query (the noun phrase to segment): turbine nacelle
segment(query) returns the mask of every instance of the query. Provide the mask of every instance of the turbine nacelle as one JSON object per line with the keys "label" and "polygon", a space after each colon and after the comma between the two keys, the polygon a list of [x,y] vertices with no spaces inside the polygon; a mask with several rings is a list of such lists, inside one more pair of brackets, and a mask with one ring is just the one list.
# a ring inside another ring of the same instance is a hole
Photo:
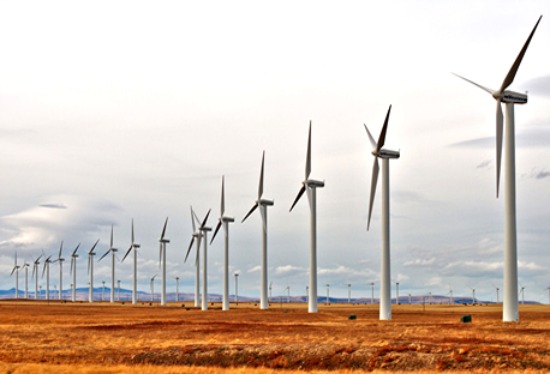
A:
{"label": "turbine nacelle", "polygon": [[221,217],[221,221],[227,223],[231,223],[235,222],[235,221],[234,217],[229,217],[223,216],[225,217]]}
{"label": "turbine nacelle", "polygon": [[396,151],[385,149],[380,149],[380,151],[378,151],[374,150],[370,153],[376,157],[390,159],[396,159],[400,158],[400,151]]}
{"label": "turbine nacelle", "polygon": [[512,91],[505,91],[501,94],[497,96],[497,93],[493,94],[493,97],[498,100],[499,98],[502,102],[506,103],[521,104],[526,104],[528,100],[528,98],[527,94],[524,94]]}
{"label": "turbine nacelle", "polygon": [[321,188],[325,186],[325,182],[323,181],[316,180],[312,179],[308,179],[308,180],[304,182],[304,184],[311,188]]}
{"label": "turbine nacelle", "polygon": [[273,206],[274,204],[274,200],[262,198],[260,200],[259,198],[258,204],[264,206]]}

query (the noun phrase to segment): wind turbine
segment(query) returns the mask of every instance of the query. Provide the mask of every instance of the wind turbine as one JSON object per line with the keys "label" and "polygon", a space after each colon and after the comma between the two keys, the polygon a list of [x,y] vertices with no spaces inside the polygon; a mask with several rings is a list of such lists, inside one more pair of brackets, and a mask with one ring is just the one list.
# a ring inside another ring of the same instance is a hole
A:
{"label": "wind turbine", "polygon": [[63,263],[65,260],[62,256],[63,245],[63,241],[62,240],[60,247],[58,258],[51,262],[59,262],[60,274],[59,292],[58,299],[60,300],[62,299],[63,279]]}
{"label": "wind turbine", "polygon": [[262,220],[262,254],[261,277],[260,309],[268,309],[267,276],[267,206],[273,206],[275,201],[263,198],[264,165],[265,157],[265,150],[262,157],[261,169],[258,193],[258,197],[255,203],[251,209],[243,219],[242,223],[259,207]]}
{"label": "wind turbine", "polygon": [[17,250],[15,253],[15,264],[10,275],[11,277],[15,273],[16,276],[15,277],[16,282],[15,285],[15,298],[18,299],[19,297],[19,288],[18,290],[19,284],[18,286],[19,278],[19,272],[20,266],[18,265]]}
{"label": "wind turbine", "polygon": [[165,238],[166,228],[167,228],[168,216],[165,221],[159,242],[160,243],[159,248],[159,266],[162,270],[161,289],[161,306],[166,306],[166,244],[170,242],[169,240]]}
{"label": "wind turbine", "polygon": [[71,255],[71,266],[70,271],[73,277],[72,288],[72,302],[76,302],[76,262],[78,257],[77,252],[79,248],[80,244],[81,243],[79,243],[74,250]]}
{"label": "wind turbine", "polygon": [[101,261],[107,254],[111,253],[112,255],[112,263],[111,280],[110,301],[112,303],[114,303],[115,299],[115,262],[117,249],[113,247],[113,226],[111,227],[110,246],[108,250],[105,254],[100,257],[98,261]]}
{"label": "wind turbine", "polygon": [[25,270],[25,285],[24,298],[27,299],[28,299],[28,269],[30,265],[26,262],[25,261],[23,267]]}
{"label": "wind turbine", "polygon": [[40,261],[43,255],[41,254],[33,263],[33,268],[32,275],[35,279],[35,300],[39,299],[38,298],[38,277]]}
{"label": "wind turbine", "polygon": [[195,285],[194,306],[197,307],[199,306],[200,282],[200,245],[202,238],[202,234],[196,227],[195,221],[199,223],[195,213],[194,212],[191,206],[191,216],[192,226],[193,230],[192,237],[188,250],[185,257],[184,263],[186,262],[194,242],[196,241],[196,253],[195,266],[196,270]]}
{"label": "wind turbine", "polygon": [[132,304],[136,305],[137,301],[137,250],[141,245],[135,242],[134,229],[134,222],[132,218],[131,235],[131,244],[129,248],[123,258],[122,261],[123,263],[125,259],[130,253],[133,249],[133,283],[132,300]]}
{"label": "wind turbine", "polygon": [[51,258],[51,256],[49,256],[45,259],[44,264],[44,266],[43,270],[42,277],[44,277],[44,272],[46,272],[46,300],[50,301],[49,300],[49,276],[50,270],[49,272],[50,267],[50,263],[52,263]]}
{"label": "wind turbine", "polygon": [[151,302],[155,301],[154,300],[154,281],[155,277],[159,274],[155,274],[150,280],[151,297]]}
{"label": "wind turbine", "polygon": [[229,302],[229,223],[235,222],[233,217],[225,216],[225,197],[224,178],[222,175],[221,209],[221,211],[216,228],[212,237],[210,244],[212,243],[221,226],[223,226],[224,232],[224,268],[223,287],[222,306],[222,310],[226,311],[230,309]]}
{"label": "wind turbine", "polygon": [[306,190],[310,208],[310,260],[309,283],[308,312],[315,313],[318,311],[317,295],[317,233],[316,206],[316,189],[324,187],[324,181],[310,179],[311,169],[311,131],[312,125],[310,120],[309,128],[307,149],[305,171],[305,179],[290,209],[291,212],[297,203]]}
{"label": "wind turbine", "polygon": [[206,226],[207,221],[210,213],[210,209],[206,215],[199,228],[201,234],[204,239],[203,244],[203,251],[202,255],[203,259],[202,280],[202,289],[201,310],[206,311],[208,308],[208,297],[207,274],[207,248],[208,244],[207,233],[212,229]]}
{"label": "wind turbine", "polygon": [[176,302],[179,302],[179,282],[180,278],[179,277],[175,277],[176,283],[176,297],[175,295]]}
{"label": "wind turbine", "polygon": [[93,258],[96,254],[94,250],[99,242],[99,238],[92,247],[90,251],[88,253],[88,264],[89,284],[89,303],[93,303],[93,288],[94,290],[93,283]]}
{"label": "wind turbine", "polygon": [[[524,45],[498,90],[492,90],[460,76],[459,77],[491,94],[497,103],[496,120],[496,141],[497,199],[499,195],[501,160],[503,141],[504,136],[504,208],[505,212],[504,247],[504,269],[503,322],[519,321],[518,291],[517,256],[516,198],[515,187],[515,133],[514,104],[527,104],[527,95],[507,90],[512,83],[532,38],[541,20],[542,14],[535,25]],[[502,103],[506,104],[506,127],[504,131]]]}
{"label": "wind turbine", "polygon": [[372,172],[370,201],[367,230],[370,228],[370,224],[374,199],[376,191],[379,169],[379,164],[378,159],[380,158],[382,162],[382,242],[381,265],[380,300],[380,307],[379,316],[380,320],[392,320],[391,303],[390,262],[390,209],[389,186],[389,159],[397,159],[401,156],[399,151],[388,150],[383,148],[391,109],[390,105],[377,143],[375,141],[366,125],[364,125],[373,149],[372,154],[375,158]]}

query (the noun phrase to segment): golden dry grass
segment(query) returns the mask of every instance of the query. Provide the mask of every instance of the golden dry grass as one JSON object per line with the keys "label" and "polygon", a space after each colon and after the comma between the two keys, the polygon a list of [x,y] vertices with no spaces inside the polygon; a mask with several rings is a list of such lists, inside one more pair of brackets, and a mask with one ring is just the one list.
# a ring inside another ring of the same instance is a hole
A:
{"label": "golden dry grass", "polygon": [[[456,372],[546,372],[550,371],[550,306],[522,306],[520,323],[502,323],[500,306],[427,306],[425,312],[422,306],[393,306],[393,321],[379,321],[377,306],[322,305],[318,314],[308,314],[304,305],[273,304],[269,310],[261,311],[249,304],[223,313],[218,306],[206,312],[174,305],[163,308],[158,306],[109,304],[22,302],[0,302],[0,371],[13,373],[60,372],[108,373],[131,372],[136,374],[153,372],[174,373],[222,373],[267,374],[283,369],[290,373],[307,370],[348,373],[358,370],[398,372],[452,370]],[[471,314],[474,322],[468,324],[460,323],[460,315]],[[352,313],[358,317],[355,321],[347,318]]]}

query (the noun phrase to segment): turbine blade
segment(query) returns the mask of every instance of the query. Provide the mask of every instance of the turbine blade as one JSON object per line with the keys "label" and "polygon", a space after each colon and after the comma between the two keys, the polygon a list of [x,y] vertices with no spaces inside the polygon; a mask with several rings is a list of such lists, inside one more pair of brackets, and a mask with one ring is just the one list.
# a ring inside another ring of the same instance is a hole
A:
{"label": "turbine blade", "polygon": [[255,210],[258,208],[258,203],[256,202],[251,209],[242,220],[241,223],[243,223],[254,211]]}
{"label": "turbine blade", "polygon": [[311,172],[311,133],[312,123],[310,119],[308,138],[307,153],[306,157],[305,176],[305,180],[308,180],[309,176]]}
{"label": "turbine blade", "polygon": [[76,247],[72,254],[73,258],[75,256],[79,248],[81,243],[79,243]]}
{"label": "turbine blade", "polygon": [[193,237],[188,248],[185,258],[184,263],[186,262],[193,245],[195,238],[196,237]]}
{"label": "turbine blade", "polygon": [[222,224],[222,221],[220,217],[220,220],[219,220],[213,235],[211,240],[210,243],[211,245],[218,232]]}
{"label": "turbine blade", "polygon": [[159,244],[159,269],[161,268],[162,258],[163,244],[161,241]]}
{"label": "turbine blade", "polygon": [[205,227],[210,213],[211,211],[211,210],[210,208],[206,215],[201,225],[201,229]]}
{"label": "turbine blade", "polygon": [[264,175],[264,169],[265,155],[265,151],[263,151],[262,161],[261,165],[261,169],[259,185],[258,194],[258,199],[259,201],[263,194]]}
{"label": "turbine blade", "polygon": [[99,238],[92,247],[90,251],[89,250],[89,254],[94,254],[94,252],[93,252],[97,245],[98,245],[99,241]]}
{"label": "turbine blade", "polygon": [[306,188],[305,184],[303,184],[298,193],[289,211],[290,212],[292,211],[294,207],[297,203],[303,194],[305,192]]}
{"label": "turbine blade", "polygon": [[18,267],[14,267],[12,270],[11,274],[9,275],[12,276],[15,271],[17,268]]}
{"label": "turbine blade", "polygon": [[370,226],[373,204],[376,192],[377,182],[379,171],[379,166],[378,159],[379,158],[375,157],[371,181],[371,190],[369,208],[368,222],[367,226],[367,230],[369,230]]}
{"label": "turbine blade", "polygon": [[529,36],[517,57],[510,69],[501,86],[500,92],[503,92],[513,81],[524,56],[532,38],[540,22],[542,15],[541,15],[535,25]]}
{"label": "turbine blade", "polygon": [[130,246],[129,248],[123,257],[122,261],[120,262],[124,262],[125,258],[129,255],[133,247],[134,246]]}
{"label": "turbine blade", "polygon": [[376,151],[378,153],[383,146],[385,142],[385,140],[389,119],[391,108],[393,106],[390,105],[385,119],[383,127],[378,140]]}
{"label": "turbine blade", "polygon": [[222,176],[222,184],[221,201],[221,217],[223,217],[225,212],[225,199],[224,182],[224,176]]}
{"label": "turbine blade", "polygon": [[487,92],[492,95],[493,95],[497,92],[472,81],[466,78],[455,73],[451,73],[454,75],[470,83]]}
{"label": "turbine blade", "polygon": [[500,174],[501,170],[502,140],[503,142],[503,115],[501,103],[501,99],[498,99],[497,102],[496,125],[496,156],[497,162],[496,169],[497,175],[497,199],[499,195]]}
{"label": "turbine blade", "polygon": [[60,247],[58,258],[59,260],[62,256],[63,242],[62,240]]}
{"label": "turbine blade", "polygon": [[113,248],[113,224],[111,228],[110,243],[110,248]]}
{"label": "turbine blade", "polygon": [[364,126],[368,135],[369,139],[370,142],[373,149],[376,149],[376,143],[372,135],[368,129],[365,123]]}
{"label": "turbine blade", "polygon": [[193,232],[194,233],[196,232],[196,228],[195,221],[194,212],[192,206],[190,207],[191,213],[191,217]]}
{"label": "turbine blade", "polygon": [[98,262],[100,261],[108,255],[111,251],[111,249],[110,249],[102,255],[98,260]]}
{"label": "turbine blade", "polygon": [[132,218],[131,229],[131,241],[132,245],[133,245],[135,241],[134,230],[134,221]]}
{"label": "turbine blade", "polygon": [[161,240],[164,239],[166,231],[168,219],[168,218],[167,216],[163,227],[163,228],[161,236]]}

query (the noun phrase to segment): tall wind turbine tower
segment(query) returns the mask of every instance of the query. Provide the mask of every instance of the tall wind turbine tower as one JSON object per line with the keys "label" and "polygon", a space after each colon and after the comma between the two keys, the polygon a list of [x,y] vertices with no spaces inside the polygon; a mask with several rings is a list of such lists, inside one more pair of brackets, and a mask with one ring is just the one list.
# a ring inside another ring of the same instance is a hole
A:
{"label": "tall wind turbine tower", "polygon": [[41,254],[33,263],[33,267],[32,276],[34,276],[35,280],[35,300],[39,299],[38,298],[38,279],[40,260],[43,255]]}
{"label": "tall wind turbine tower", "polygon": [[18,285],[19,279],[19,272],[20,266],[18,265],[18,261],[17,252],[15,252],[15,264],[10,275],[11,277],[15,272],[15,278],[16,282],[15,285],[15,298],[18,299],[19,297],[19,283]]}
{"label": "tall wind turbine tower", "polygon": [[89,303],[93,303],[94,276],[93,275],[93,258],[96,254],[94,251],[96,247],[99,242],[99,238],[92,247],[90,251],[88,253],[88,263],[89,285],[89,293],[88,300],[89,298]]}
{"label": "tall wind turbine tower", "polygon": [[100,257],[98,261],[101,261],[107,254],[111,253],[112,257],[111,281],[110,300],[111,304],[115,302],[115,268],[116,252],[119,250],[113,247],[113,226],[111,227],[110,246],[108,250],[105,254]]}
{"label": "tall wind turbine tower", "polygon": [[316,248],[317,238],[316,201],[316,189],[324,187],[324,181],[315,180],[310,178],[311,168],[311,122],[310,120],[308,139],[305,170],[305,179],[302,183],[302,186],[290,209],[291,212],[303,194],[307,191],[307,193],[310,209],[310,262],[309,283],[308,312],[315,313],[318,311],[317,295],[317,252]]}
{"label": "tall wind turbine tower", "polygon": [[166,249],[166,244],[170,242],[169,240],[165,238],[166,228],[167,228],[168,216],[165,221],[159,242],[159,265],[162,269],[161,290],[161,307],[166,305]]}
{"label": "tall wind turbine tower", "polygon": [[79,243],[74,250],[71,255],[71,263],[70,274],[71,272],[73,278],[72,285],[72,293],[71,298],[72,302],[76,302],[76,263],[78,256],[77,252],[79,248],[80,244],[81,243]]}
{"label": "tall wind turbine tower", "polygon": [[224,266],[223,285],[222,306],[222,310],[226,311],[229,310],[229,223],[235,222],[233,217],[225,216],[225,197],[224,178],[222,175],[221,209],[219,220],[211,240],[211,245],[216,235],[222,225],[223,226],[224,232]]}
{"label": "tall wind turbine tower", "polygon": [[62,240],[60,247],[58,258],[52,262],[59,262],[60,275],[59,278],[59,292],[58,299],[60,300],[62,299],[63,281],[63,263],[65,260],[62,256],[63,245],[63,241]]}
{"label": "tall wind turbine tower", "polygon": [[185,257],[184,263],[186,262],[194,242],[196,241],[196,246],[195,267],[196,271],[195,282],[194,307],[199,307],[200,283],[200,246],[202,238],[202,233],[196,229],[196,225],[195,221],[199,222],[191,206],[191,216],[192,226],[193,230],[192,237],[188,250]]}
{"label": "tall wind turbine tower", "polygon": [[268,309],[268,294],[267,263],[267,206],[273,206],[275,201],[263,198],[263,193],[265,150],[262,157],[261,169],[258,193],[258,197],[255,203],[251,209],[243,219],[243,223],[252,213],[255,210],[259,207],[262,220],[262,253],[261,278],[260,309]]}
{"label": "tall wind turbine tower", "polygon": [[366,125],[364,125],[373,149],[374,162],[371,181],[371,189],[367,231],[370,227],[371,215],[376,191],[379,169],[379,158],[382,162],[382,242],[381,265],[380,300],[380,307],[379,316],[380,320],[392,320],[391,303],[390,259],[390,209],[389,186],[389,159],[397,159],[401,156],[399,151],[388,150],[383,148],[385,140],[389,118],[391,110],[390,104],[378,141],[376,143]]}
{"label": "tall wind turbine tower", "polygon": [[134,222],[132,218],[131,235],[131,244],[129,248],[124,256],[122,260],[123,263],[125,259],[130,253],[133,249],[133,281],[132,300],[132,304],[136,305],[137,301],[137,250],[141,245],[135,242],[134,229]]}
{"label": "tall wind turbine tower", "polygon": [[[527,94],[519,93],[507,90],[512,83],[532,38],[541,20],[542,14],[535,25],[524,45],[498,90],[489,89],[463,77],[459,77],[489,93],[497,101],[496,124],[497,198],[499,193],[502,146],[504,137],[504,196],[505,223],[504,236],[504,259],[503,322],[519,321],[518,291],[517,256],[516,198],[515,187],[515,135],[514,104],[527,104]],[[504,130],[503,120],[502,103],[506,104],[506,126]]]}
{"label": "tall wind turbine tower", "polygon": [[207,273],[207,252],[208,242],[207,235],[211,228],[206,226],[207,222],[210,213],[210,209],[206,215],[199,228],[201,234],[204,239],[203,243],[202,264],[203,262],[202,277],[202,289],[201,310],[206,311],[208,308],[208,296]]}
{"label": "tall wind turbine tower", "polygon": [[50,263],[52,263],[51,258],[51,256],[49,256],[45,259],[44,263],[44,267],[43,270],[42,277],[44,276],[44,272],[46,272],[46,300],[50,301],[49,300],[49,288],[50,290],[49,283]]}

